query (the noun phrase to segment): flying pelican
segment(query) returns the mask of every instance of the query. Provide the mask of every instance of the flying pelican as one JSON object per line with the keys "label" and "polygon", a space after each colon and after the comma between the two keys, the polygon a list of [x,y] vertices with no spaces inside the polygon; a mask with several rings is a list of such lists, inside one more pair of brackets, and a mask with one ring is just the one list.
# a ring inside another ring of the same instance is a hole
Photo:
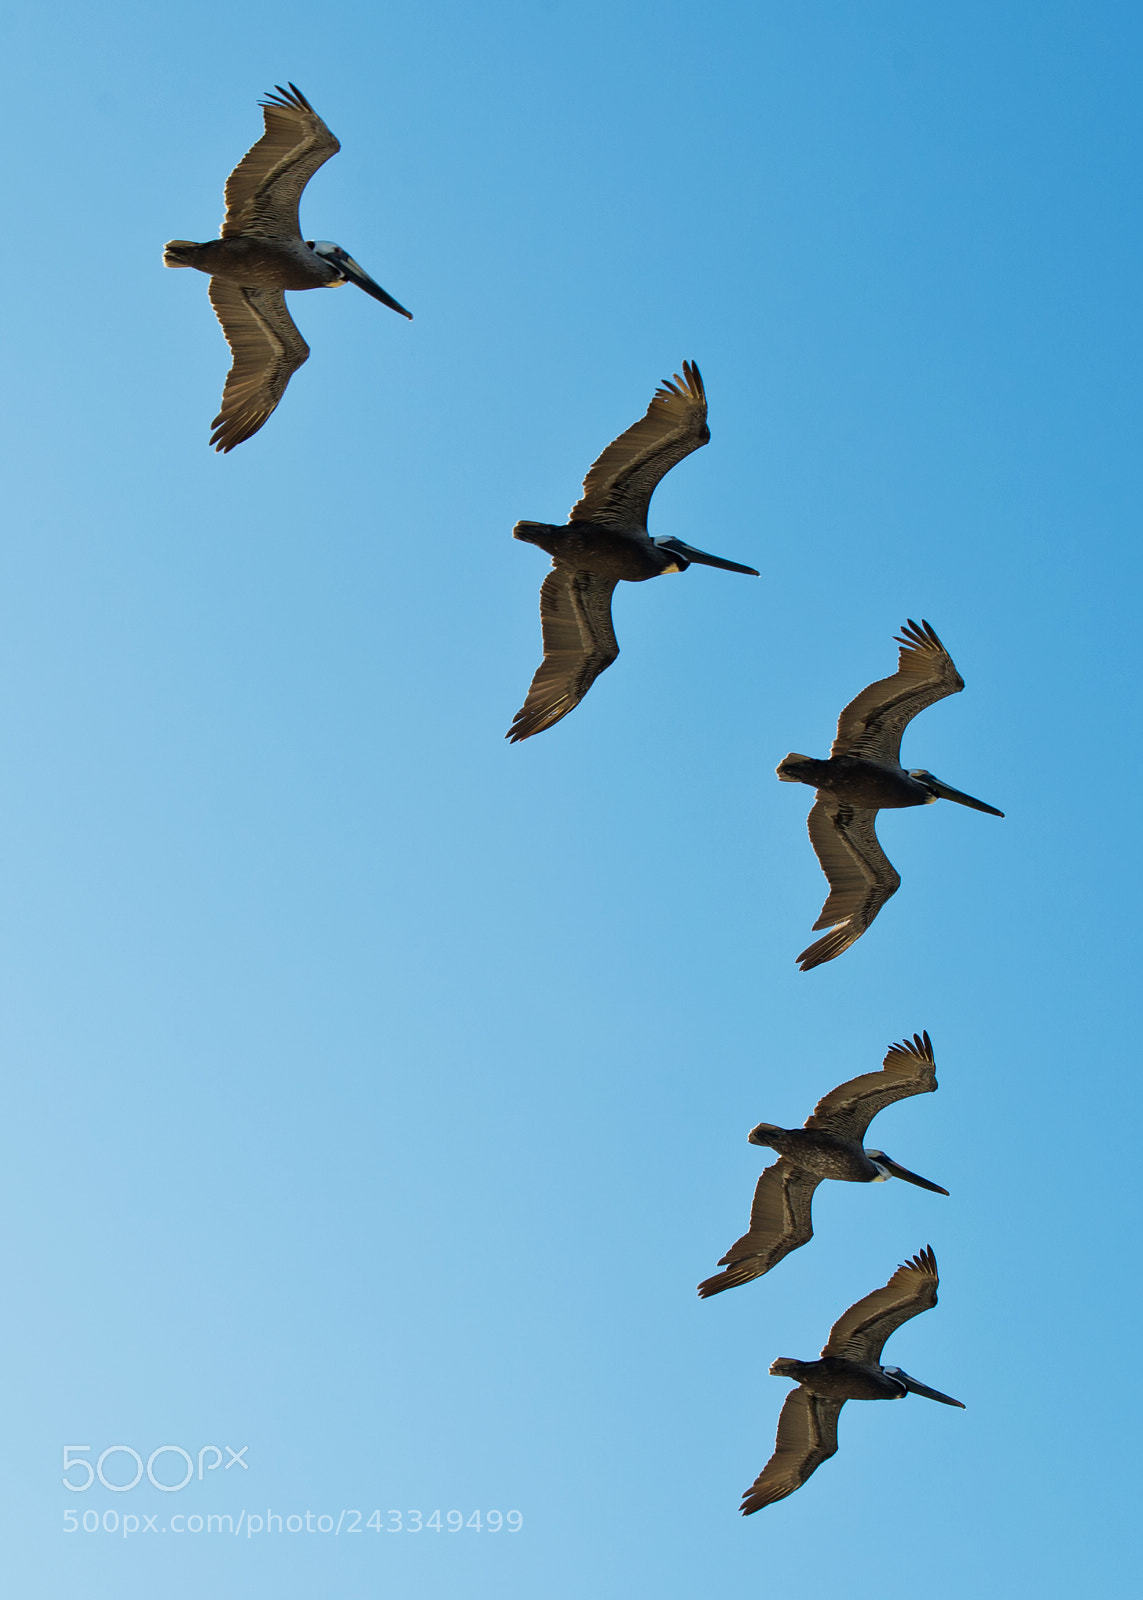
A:
{"label": "flying pelican", "polygon": [[897,1164],[884,1151],[863,1149],[863,1137],[874,1115],[895,1101],[938,1089],[933,1051],[927,1032],[890,1047],[880,1071],[867,1073],[840,1085],[820,1100],[802,1129],[786,1129],[760,1122],[748,1135],[749,1143],[780,1151],[780,1159],[763,1172],[756,1185],[749,1230],[718,1262],[727,1269],[698,1285],[699,1296],[706,1298],[765,1274],[790,1252],[809,1242],[813,1235],[810,1206],[818,1183],[828,1178],[852,1182],[884,1182],[893,1176],[945,1196],[949,1191]]}
{"label": "flying pelican", "polygon": [[219,239],[202,243],[174,239],[165,246],[164,265],[193,268],[210,274],[209,296],[233,356],[210,444],[225,453],[260,430],[280,401],[291,377],[311,353],[286,308],[283,292],[353,284],[408,319],[412,315],[375,282],[343,248],[329,241],[302,240],[298,211],[301,194],[314,172],[341,148],[338,141],[299,90],[292,84],[261,101],[266,131],[229,176],[225,189],[226,214]]}
{"label": "flying pelican", "polygon": [[660,575],[683,571],[693,562],[758,577],[758,570],[707,554],[675,538],[650,539],[646,524],[651,495],[666,472],[710,439],[705,391],[697,365],[684,361],[682,374],[658,387],[644,417],[613,441],[592,465],[583,483],[584,494],[572,509],[565,527],[520,520],[513,529],[513,537],[537,545],[553,557],[553,567],[542,584],[540,602],[544,658],[506,737],[515,743],[553,726],[581,701],[594,681],[619,655],[611,618],[611,599],[618,580],[638,582]]}
{"label": "flying pelican", "polygon": [[775,1452],[744,1497],[740,1511],[746,1516],[796,1491],[837,1449],[837,1422],[846,1400],[894,1400],[911,1392],[964,1410],[963,1403],[922,1384],[897,1367],[879,1365],[882,1348],[889,1336],[906,1321],[936,1305],[939,1278],[933,1249],[927,1247],[895,1271],[886,1285],[853,1304],[835,1323],[819,1360],[808,1363],[780,1357],[769,1366],[771,1375],[795,1378],[800,1386],[788,1395],[779,1416]]}
{"label": "flying pelican", "polygon": [[813,930],[834,929],[799,955],[798,964],[803,972],[838,957],[867,930],[885,902],[896,892],[901,880],[880,847],[874,827],[877,810],[922,805],[944,798],[1001,818],[1004,813],[947,785],[924,769],[905,770],[898,759],[902,734],[909,722],[923,709],[964,688],[964,682],[931,625],[909,620],[896,640],[900,646],[898,672],[867,687],[843,709],[827,762],[791,752],[776,768],[780,781],[806,783],[819,791],[807,823],[811,842],[831,889]]}

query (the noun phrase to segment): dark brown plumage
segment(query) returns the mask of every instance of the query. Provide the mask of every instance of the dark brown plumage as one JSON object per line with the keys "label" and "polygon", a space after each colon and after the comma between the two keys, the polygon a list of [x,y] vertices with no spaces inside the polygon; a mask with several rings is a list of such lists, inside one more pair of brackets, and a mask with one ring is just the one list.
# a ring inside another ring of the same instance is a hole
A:
{"label": "dark brown plumage", "polygon": [[234,357],[210,443],[224,454],[256,433],[276,408],[294,372],[308,359],[309,349],[288,312],[283,293],[352,283],[406,317],[411,315],[376,284],[342,248],[327,241],[304,241],[300,231],[299,201],[308,180],[340,148],[338,140],[293,84],[262,100],[265,132],[230,174],[225,187],[226,215],[217,241],[172,240],[165,246],[164,265],[193,268],[210,274],[210,299]]}
{"label": "dark brown plumage", "polygon": [[301,238],[299,207],[302,191],[319,168],[341,149],[339,142],[299,89],[293,83],[260,101],[264,117],[264,133],[232,171],[225,184],[226,215],[221,230],[221,238],[249,237],[271,240],[292,237]]}
{"label": "dark brown plumage", "polygon": [[646,525],[652,492],[668,470],[710,440],[705,391],[697,366],[685,361],[682,373],[658,387],[645,415],[611,443],[588,470],[581,496],[564,526],[518,521],[513,537],[537,545],[553,557],[553,565],[540,590],[544,658],[506,737],[514,743],[550,728],[579,704],[595,680],[619,655],[611,617],[612,596],[618,581],[640,582],[662,574],[684,570],[693,562],[757,576],[756,570],[712,556],[674,539],[651,540]]}
{"label": "dark brown plumage", "polygon": [[676,374],[657,388],[644,416],[612,441],[590,467],[583,482],[583,493],[569,513],[569,522],[587,522],[626,531],[645,530],[652,494],[665,474],[695,450],[707,444],[711,436],[707,422],[708,408],[705,389],[697,364],[684,361],[682,375]]}
{"label": "dark brown plumage", "polygon": [[855,1303],[835,1323],[818,1361],[808,1363],[781,1357],[771,1364],[770,1374],[795,1378],[801,1386],[786,1397],[779,1420],[774,1453],[745,1495],[740,1510],[746,1516],[795,1492],[837,1449],[837,1421],[846,1400],[901,1399],[911,1392],[963,1410],[963,1403],[918,1382],[900,1368],[879,1365],[884,1343],[904,1322],[937,1305],[938,1271],[932,1248],[928,1247],[899,1267],[884,1286]]}
{"label": "dark brown plumage", "polygon": [[874,828],[878,809],[919,806],[943,798],[1001,817],[1003,813],[946,785],[925,769],[904,770],[899,759],[903,730],[921,710],[964,688],[964,682],[932,626],[908,620],[896,642],[900,645],[897,673],[865,687],[843,710],[827,762],[791,752],[776,769],[781,781],[807,783],[819,791],[807,823],[811,842],[831,889],[813,930],[833,929],[796,958],[803,972],[836,958],[860,938],[902,881],[881,848]]}
{"label": "dark brown plumage", "polygon": [[932,1043],[926,1032],[889,1048],[880,1071],[863,1074],[832,1090],[820,1100],[802,1129],[783,1129],[763,1122],[751,1131],[750,1142],[781,1151],[780,1159],[760,1175],[755,1190],[748,1231],[731,1246],[718,1264],[726,1269],[698,1284],[698,1294],[704,1299],[762,1276],[813,1236],[811,1210],[814,1193],[821,1181],[876,1182],[895,1177],[946,1195],[948,1191],[905,1169],[880,1150],[865,1151],[862,1142],[871,1120],[886,1106],[905,1098],[938,1089]]}
{"label": "dark brown plumage", "polygon": [[224,453],[248,439],[263,426],[280,401],[294,372],[308,359],[310,351],[289,314],[281,289],[241,286],[219,276],[211,276],[208,294],[232,353],[232,364],[226,379],[220,409],[213,422],[210,444]]}

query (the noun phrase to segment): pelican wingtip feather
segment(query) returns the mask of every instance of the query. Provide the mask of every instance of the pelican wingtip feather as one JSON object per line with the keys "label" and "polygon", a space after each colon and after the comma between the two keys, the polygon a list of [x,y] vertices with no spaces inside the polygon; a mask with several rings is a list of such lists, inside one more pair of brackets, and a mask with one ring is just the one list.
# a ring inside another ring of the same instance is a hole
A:
{"label": "pelican wingtip feather", "polygon": [[883,1064],[888,1065],[893,1057],[901,1055],[920,1060],[935,1068],[935,1058],[930,1037],[926,1030],[919,1034],[915,1033],[911,1040],[907,1038],[890,1046]]}
{"label": "pelican wingtip feather", "polygon": [[950,685],[946,693],[962,692],[966,684],[955,666],[947,649],[931,624],[923,617],[919,623],[909,617],[893,640],[900,646],[899,666],[921,656],[939,657],[945,665],[945,675]]}
{"label": "pelican wingtip feather", "polygon": [[901,1265],[901,1270],[916,1270],[930,1277],[939,1282],[939,1277],[936,1258],[931,1245],[927,1245],[919,1252]]}
{"label": "pelican wingtip feather", "polygon": [[682,375],[674,373],[671,378],[662,380],[655,393],[655,399],[669,400],[673,398],[690,398],[705,406],[707,402],[703,380],[696,363],[685,360],[682,364]]}
{"label": "pelican wingtip feather", "polygon": [[280,110],[296,110],[311,115],[316,115],[312,106],[308,100],[295,84],[289,82],[287,88],[276,84],[274,93],[269,92],[258,102],[259,106]]}
{"label": "pelican wingtip feather", "polygon": [[807,972],[834,959],[848,949],[865,932],[864,928],[856,928],[847,923],[836,928],[799,954],[796,960],[800,971]]}
{"label": "pelican wingtip feather", "polygon": [[895,641],[908,647],[922,649],[933,648],[944,651],[944,646],[930,623],[923,617],[919,623],[912,618],[907,618],[900,635],[895,636]]}

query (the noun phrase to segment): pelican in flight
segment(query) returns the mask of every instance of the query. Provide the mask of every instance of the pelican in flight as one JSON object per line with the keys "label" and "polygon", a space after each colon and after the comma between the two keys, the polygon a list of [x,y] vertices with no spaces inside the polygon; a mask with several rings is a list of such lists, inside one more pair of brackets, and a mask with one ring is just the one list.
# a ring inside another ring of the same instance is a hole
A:
{"label": "pelican in flight", "polygon": [[793,1378],[800,1385],[787,1396],[780,1415],[774,1454],[743,1498],[741,1514],[748,1515],[795,1492],[837,1449],[837,1423],[846,1400],[894,1400],[912,1393],[964,1410],[963,1403],[918,1382],[898,1367],[880,1365],[882,1349],[889,1336],[906,1321],[937,1305],[938,1272],[933,1250],[927,1247],[896,1270],[886,1285],[853,1304],[835,1323],[818,1361],[806,1362],[780,1357],[769,1366],[771,1375]]}
{"label": "pelican in flight", "polygon": [[210,444],[225,453],[258,432],[277,406],[292,375],[311,353],[288,312],[283,292],[353,284],[410,320],[411,314],[387,293],[337,243],[302,239],[298,210],[301,193],[314,173],[341,148],[338,141],[299,90],[292,84],[261,101],[266,131],[229,176],[225,189],[226,214],[219,239],[201,243],[174,239],[165,246],[165,266],[194,268],[210,275],[209,296],[233,356]]}
{"label": "pelican in flight", "polygon": [[706,1298],[764,1275],[790,1252],[808,1243],[813,1235],[811,1208],[815,1189],[825,1179],[868,1183],[883,1182],[895,1177],[946,1196],[949,1191],[901,1166],[882,1151],[863,1149],[863,1138],[874,1115],[896,1101],[938,1089],[931,1040],[926,1032],[889,1048],[880,1071],[867,1073],[840,1085],[820,1100],[802,1129],[786,1129],[760,1122],[748,1135],[749,1143],[777,1150],[781,1158],[762,1173],[756,1185],[748,1230],[718,1262],[725,1270],[697,1286],[700,1297]]}
{"label": "pelican in flight", "polygon": [[806,783],[818,791],[807,821],[811,842],[831,889],[813,930],[833,929],[796,958],[803,972],[833,959],[849,948],[867,929],[902,881],[880,847],[874,828],[878,809],[918,806],[944,799],[1002,818],[1004,813],[947,785],[925,769],[905,770],[900,761],[900,744],[905,727],[921,710],[965,688],[964,681],[931,625],[909,620],[896,640],[900,647],[897,673],[865,688],[842,711],[828,761],[791,753],[776,768],[780,781]]}
{"label": "pelican in flight", "polygon": [[506,737],[515,743],[553,726],[582,700],[594,681],[619,655],[611,614],[612,595],[618,581],[640,582],[660,575],[684,571],[692,562],[758,577],[758,570],[711,555],[674,538],[650,539],[646,524],[651,497],[657,484],[672,467],[710,440],[705,391],[697,365],[684,361],[683,374],[659,386],[643,418],[614,440],[592,465],[583,483],[584,492],[563,527],[520,520],[513,529],[514,538],[537,545],[553,557],[553,566],[541,586],[540,605],[544,658]]}

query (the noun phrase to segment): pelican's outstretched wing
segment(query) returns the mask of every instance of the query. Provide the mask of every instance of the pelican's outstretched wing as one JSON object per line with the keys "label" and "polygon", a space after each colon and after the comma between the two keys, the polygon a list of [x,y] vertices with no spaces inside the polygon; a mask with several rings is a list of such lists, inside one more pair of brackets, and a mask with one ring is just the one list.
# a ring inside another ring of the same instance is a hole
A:
{"label": "pelican's outstretched wing", "polygon": [[891,1045],[880,1071],[859,1076],[832,1090],[820,1100],[804,1126],[829,1132],[844,1140],[861,1142],[873,1117],[892,1102],[915,1095],[935,1091],[938,1087],[931,1041],[926,1033],[915,1035],[913,1040]]}
{"label": "pelican's outstretched wing", "polygon": [[309,358],[309,348],[290,317],[281,290],[243,287],[214,275],[209,280],[209,296],[233,356],[210,443],[225,453],[257,432],[276,408],[293,373]]}
{"label": "pelican's outstretched wing", "polygon": [[821,1356],[835,1356],[862,1363],[879,1363],[883,1346],[891,1334],[905,1322],[937,1305],[938,1272],[934,1253],[929,1246],[908,1262],[898,1267],[886,1285],[855,1303],[835,1322]]}
{"label": "pelican's outstretched wing", "polygon": [[625,528],[645,527],[651,495],[662,477],[683,458],[709,441],[706,397],[700,373],[693,363],[683,362],[683,375],[662,382],[643,417],[613,441],[592,465],[584,481],[584,495],[571,510],[569,521],[591,521]]}
{"label": "pelican's outstretched wing", "polygon": [[801,970],[807,971],[843,953],[866,931],[886,901],[897,891],[901,880],[878,843],[875,828],[876,810],[855,807],[821,791],[807,818],[810,839],[831,890],[813,929],[831,928],[835,930],[803,951],[797,958]]}
{"label": "pelican's outstretched wing", "polygon": [[747,1282],[766,1273],[791,1251],[806,1244],[813,1236],[811,1208],[813,1194],[821,1179],[783,1157],[759,1176],[752,1205],[749,1231],[732,1246],[718,1263],[727,1269],[699,1284],[697,1293],[704,1298]]}
{"label": "pelican's outstretched wing", "polygon": [[802,1486],[819,1466],[837,1452],[837,1424],[844,1400],[824,1399],[799,1386],[787,1396],[780,1415],[774,1452],[766,1466],[743,1497],[741,1512],[745,1516],[789,1495]]}
{"label": "pelican's outstretched wing", "polygon": [[891,677],[873,683],[859,693],[842,711],[830,756],[851,755],[882,762],[898,762],[904,727],[923,709],[952,694],[962,691],[965,685],[947,651],[930,625],[924,621],[919,625],[910,619],[896,640],[900,646],[898,671]]}
{"label": "pelican's outstretched wing", "polygon": [[298,210],[301,193],[314,173],[341,148],[338,141],[299,90],[292,84],[260,102],[264,112],[265,130],[261,139],[248,151],[230,175],[225,186],[226,216],[220,232],[223,238],[241,234],[277,238],[301,235]]}
{"label": "pelican's outstretched wing", "polygon": [[597,677],[616,660],[619,652],[612,625],[611,602],[616,580],[556,563],[543,582],[540,599],[544,659],[534,675],[525,703],[518,712],[506,737],[515,743],[554,725],[580,702]]}

